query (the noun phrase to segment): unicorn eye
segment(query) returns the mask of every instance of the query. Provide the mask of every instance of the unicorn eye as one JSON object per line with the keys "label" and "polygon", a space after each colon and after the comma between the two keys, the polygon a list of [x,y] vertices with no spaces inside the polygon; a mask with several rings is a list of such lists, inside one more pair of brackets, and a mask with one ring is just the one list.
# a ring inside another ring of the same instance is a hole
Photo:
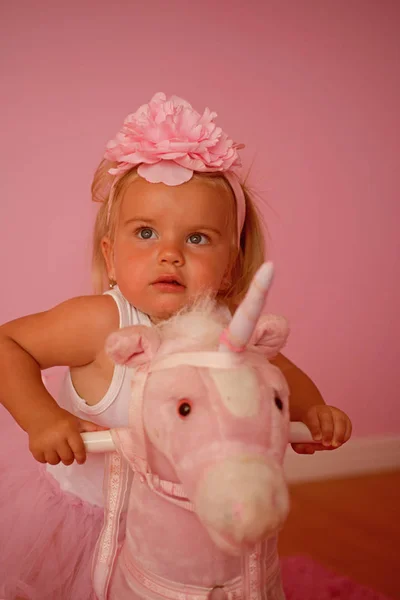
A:
{"label": "unicorn eye", "polygon": [[281,412],[283,409],[283,403],[280,397],[276,394],[274,399],[277,407]]}
{"label": "unicorn eye", "polygon": [[190,400],[187,399],[183,399],[179,401],[177,409],[179,416],[184,419],[191,413],[192,407]]}

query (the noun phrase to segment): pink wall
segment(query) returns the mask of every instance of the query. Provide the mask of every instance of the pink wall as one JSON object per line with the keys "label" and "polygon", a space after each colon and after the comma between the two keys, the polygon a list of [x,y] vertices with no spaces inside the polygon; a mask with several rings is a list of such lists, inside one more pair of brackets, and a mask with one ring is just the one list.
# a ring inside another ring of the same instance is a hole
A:
{"label": "pink wall", "polygon": [[44,309],[68,297],[89,291],[88,269],[91,225],[94,213],[89,197],[89,182],[107,139],[115,133],[124,116],[159,90],[187,97],[199,110],[206,104],[220,113],[220,122],[235,139],[247,143],[246,164],[253,162],[252,181],[270,204],[263,209],[271,236],[270,248],[278,271],[269,307],[290,317],[293,333],[286,353],[313,377],[328,402],[344,408],[353,417],[356,435],[400,432],[398,401],[400,345],[398,310],[400,305],[398,220],[399,128],[399,4],[394,0],[343,0],[264,2],[209,1],[198,3],[154,0],[141,3],[128,0],[114,3],[89,1],[63,3],[48,2],[20,2],[2,7],[0,31],[2,66],[1,220],[0,225],[3,292],[0,302],[0,321]]}

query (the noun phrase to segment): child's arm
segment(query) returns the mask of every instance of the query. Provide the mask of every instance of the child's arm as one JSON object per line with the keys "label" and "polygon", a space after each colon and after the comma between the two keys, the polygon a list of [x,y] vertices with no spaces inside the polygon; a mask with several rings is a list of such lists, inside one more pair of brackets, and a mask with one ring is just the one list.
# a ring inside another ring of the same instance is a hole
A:
{"label": "child's arm", "polygon": [[80,463],[85,462],[85,450],[80,434],[83,431],[103,430],[104,428],[78,418],[59,407],[44,386],[41,377],[41,369],[62,365],[67,366],[82,366],[93,362],[103,348],[105,339],[109,333],[118,328],[118,315],[112,298],[105,296],[93,296],[73,299],[45,312],[17,319],[0,327],[0,401],[29,436],[29,447],[36,460],[56,465],[60,460],[66,464],[71,464],[75,458]]}
{"label": "child's arm", "polygon": [[283,355],[279,354],[272,362],[283,372],[290,389],[290,415],[292,421],[301,421],[307,425],[311,432],[315,441],[321,443],[307,444],[292,444],[293,449],[299,453],[311,454],[318,450],[335,449],[347,441],[350,437],[352,429],[351,421],[345,413],[339,409],[326,405],[318,389],[309,377]]}

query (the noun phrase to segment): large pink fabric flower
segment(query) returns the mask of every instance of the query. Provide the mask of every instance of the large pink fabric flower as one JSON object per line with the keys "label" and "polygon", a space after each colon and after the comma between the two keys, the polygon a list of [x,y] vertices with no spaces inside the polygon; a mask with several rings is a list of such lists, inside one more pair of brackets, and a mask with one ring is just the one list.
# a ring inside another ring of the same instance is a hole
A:
{"label": "large pink fabric flower", "polygon": [[167,99],[164,93],[156,93],[148,104],[142,105],[135,113],[128,115],[116,137],[107,144],[106,159],[117,162],[117,166],[109,171],[112,175],[120,175],[135,166],[139,165],[138,173],[152,183],[163,182],[168,185],[177,185],[190,180],[194,172],[213,172],[234,170],[242,165],[236,150],[244,146],[234,143],[214,122],[216,114],[207,108],[201,116],[188,102],[174,95]]}

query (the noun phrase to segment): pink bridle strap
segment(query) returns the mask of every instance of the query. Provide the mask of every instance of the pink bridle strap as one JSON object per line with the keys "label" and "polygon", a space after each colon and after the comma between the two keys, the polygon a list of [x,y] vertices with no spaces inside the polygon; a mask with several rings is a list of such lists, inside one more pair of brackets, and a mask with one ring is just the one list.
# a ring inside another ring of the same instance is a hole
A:
{"label": "pink bridle strap", "polygon": [[155,372],[184,365],[216,369],[230,369],[240,367],[243,363],[243,355],[240,354],[228,353],[217,351],[199,351],[195,352],[184,352],[167,355],[153,361],[149,367],[149,372]]}
{"label": "pink bridle strap", "polygon": [[92,566],[92,581],[97,600],[107,600],[107,593],[118,548],[119,526],[122,510],[129,487],[131,476],[131,472],[128,464],[119,453],[113,452],[106,456],[105,461],[104,490],[105,488],[105,518],[103,526],[95,548]]}
{"label": "pink bridle strap", "polygon": [[162,497],[166,500],[173,504],[191,512],[195,511],[194,505],[188,498],[182,484],[160,479],[157,474],[147,473],[143,480],[145,480],[152,491],[157,495]]}

